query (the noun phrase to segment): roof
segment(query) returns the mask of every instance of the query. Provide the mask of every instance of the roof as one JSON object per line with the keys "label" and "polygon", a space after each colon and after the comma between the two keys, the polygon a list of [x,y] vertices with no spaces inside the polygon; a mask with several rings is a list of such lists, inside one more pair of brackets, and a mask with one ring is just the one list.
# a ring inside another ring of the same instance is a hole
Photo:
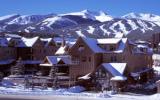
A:
{"label": "roof", "polygon": [[104,39],[97,39],[98,44],[116,44],[120,42],[121,38],[108,38]]}
{"label": "roof", "polygon": [[122,53],[125,49],[127,41],[127,38],[122,38],[120,43],[118,49],[113,52],[115,53]]}
{"label": "roof", "polygon": [[87,80],[91,78],[91,76],[90,78],[91,73],[89,73],[83,76],[78,78],[78,79]]}
{"label": "roof", "polygon": [[5,60],[0,60],[0,65],[4,65],[12,63],[12,62],[16,60],[14,59],[9,59]]}
{"label": "roof", "polygon": [[48,56],[46,57],[49,63],[50,64],[54,65],[59,63],[59,61],[62,61],[66,64],[71,64],[71,61],[70,56],[66,55],[67,56]]}
{"label": "roof", "polygon": [[105,69],[111,73],[113,77],[110,79],[113,81],[124,81],[128,79],[123,75],[126,68],[126,63],[103,63],[102,65]]}
{"label": "roof", "polygon": [[22,40],[25,44],[25,46],[30,47],[32,47],[39,38],[40,37],[27,38],[23,37]]}
{"label": "roof", "polygon": [[23,62],[22,60],[23,64],[39,64],[43,61],[39,60],[23,60]]}
{"label": "roof", "polygon": [[3,37],[4,38],[0,37],[0,46],[5,47],[3,46],[8,46],[8,42],[7,38]]}
{"label": "roof", "polygon": [[96,53],[100,53],[105,52],[104,50],[97,45],[98,44],[96,39],[90,38],[82,38],[84,42],[88,45],[91,50]]}
{"label": "roof", "polygon": [[66,54],[66,50],[67,46],[62,46],[56,51],[55,55],[62,55]]}
{"label": "roof", "polygon": [[44,42],[45,46],[48,46],[49,43],[53,41],[53,39],[51,38],[40,38],[41,41]]}
{"label": "roof", "polygon": [[103,63],[102,66],[114,76],[123,76],[124,70],[125,72],[126,66],[128,64],[125,63]]}

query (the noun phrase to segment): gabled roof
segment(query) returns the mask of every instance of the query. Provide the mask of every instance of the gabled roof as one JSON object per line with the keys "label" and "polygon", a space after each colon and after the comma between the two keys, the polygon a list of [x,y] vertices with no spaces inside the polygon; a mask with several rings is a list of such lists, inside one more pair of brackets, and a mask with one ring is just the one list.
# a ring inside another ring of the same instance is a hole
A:
{"label": "gabled roof", "polygon": [[10,64],[14,61],[16,60],[14,59],[9,59],[5,60],[0,60],[0,65],[3,65]]}
{"label": "gabled roof", "polygon": [[127,39],[128,38],[122,38],[117,50],[114,51],[114,53],[122,53],[126,47]]}
{"label": "gabled roof", "polygon": [[124,72],[126,68],[126,65],[128,64],[124,63],[103,63],[102,66],[114,76],[123,76]]}
{"label": "gabled roof", "polygon": [[49,64],[53,65],[57,64],[61,61],[62,61],[66,64],[71,64],[71,61],[70,56],[66,55],[67,56],[47,56],[46,59],[48,60]]}
{"label": "gabled roof", "polygon": [[0,46],[4,47],[8,46],[8,42],[7,38],[3,37],[4,38],[0,37]]}
{"label": "gabled roof", "polygon": [[54,42],[55,41],[51,38],[40,38],[41,41],[44,42],[45,47],[46,46],[48,46],[50,42]]}
{"label": "gabled roof", "polygon": [[81,37],[83,40],[93,52],[98,53],[106,52],[104,50],[97,45],[98,44],[96,39],[90,38],[83,38]]}
{"label": "gabled roof", "polygon": [[67,50],[67,46],[62,46],[56,51],[55,55],[63,55],[67,53],[66,48]]}
{"label": "gabled roof", "polygon": [[104,39],[97,39],[98,44],[116,44],[120,42],[121,40],[121,38],[106,38]]}
{"label": "gabled roof", "polygon": [[27,38],[23,37],[22,40],[24,43],[26,47],[32,47],[36,42],[39,38],[40,37]]}

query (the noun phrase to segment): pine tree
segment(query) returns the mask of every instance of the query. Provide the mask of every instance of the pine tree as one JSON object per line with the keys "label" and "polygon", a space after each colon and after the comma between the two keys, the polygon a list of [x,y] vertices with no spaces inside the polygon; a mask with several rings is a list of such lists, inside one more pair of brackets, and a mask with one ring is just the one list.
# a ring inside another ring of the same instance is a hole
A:
{"label": "pine tree", "polygon": [[23,75],[24,73],[24,65],[21,59],[22,58],[19,58],[16,64],[16,65],[11,67],[11,75]]}

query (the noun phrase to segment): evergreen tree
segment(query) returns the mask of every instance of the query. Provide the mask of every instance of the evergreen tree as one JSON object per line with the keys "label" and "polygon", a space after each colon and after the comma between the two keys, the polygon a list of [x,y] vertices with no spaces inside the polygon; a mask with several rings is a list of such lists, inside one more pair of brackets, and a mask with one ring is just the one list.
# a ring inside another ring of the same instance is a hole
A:
{"label": "evergreen tree", "polygon": [[17,61],[16,65],[11,67],[11,75],[23,75],[24,73],[24,65],[20,57]]}

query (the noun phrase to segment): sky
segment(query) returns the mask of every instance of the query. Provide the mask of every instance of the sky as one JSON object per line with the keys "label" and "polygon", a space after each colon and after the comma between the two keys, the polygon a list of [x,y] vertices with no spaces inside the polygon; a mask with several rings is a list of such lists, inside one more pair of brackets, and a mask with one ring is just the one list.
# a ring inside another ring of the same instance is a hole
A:
{"label": "sky", "polygon": [[103,11],[110,15],[117,17],[120,16],[124,15],[131,12],[140,13],[150,13],[160,15],[160,0],[0,0],[0,16],[2,16],[10,14],[19,14],[23,15],[38,14],[47,14],[54,13],[58,14],[80,11],[87,9],[91,11]]}

